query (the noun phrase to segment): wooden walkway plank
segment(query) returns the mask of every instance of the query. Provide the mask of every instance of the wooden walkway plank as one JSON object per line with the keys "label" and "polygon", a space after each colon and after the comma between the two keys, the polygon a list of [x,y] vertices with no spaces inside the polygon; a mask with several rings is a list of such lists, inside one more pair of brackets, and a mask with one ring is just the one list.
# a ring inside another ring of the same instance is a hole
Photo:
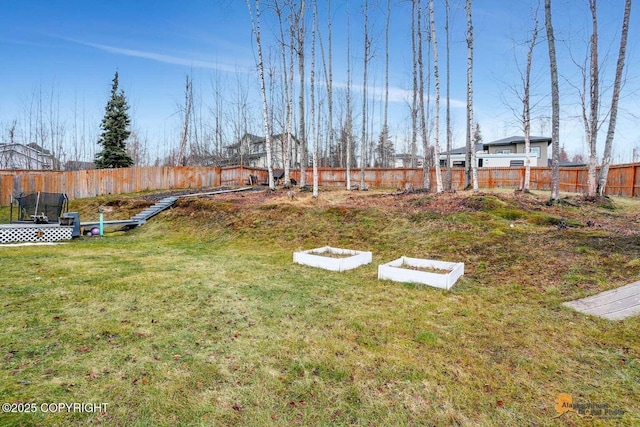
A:
{"label": "wooden walkway plank", "polygon": [[566,306],[586,314],[594,315],[612,320],[620,320],[627,317],[640,314],[640,281],[638,281],[619,288],[607,291],[583,299],[562,303]]}

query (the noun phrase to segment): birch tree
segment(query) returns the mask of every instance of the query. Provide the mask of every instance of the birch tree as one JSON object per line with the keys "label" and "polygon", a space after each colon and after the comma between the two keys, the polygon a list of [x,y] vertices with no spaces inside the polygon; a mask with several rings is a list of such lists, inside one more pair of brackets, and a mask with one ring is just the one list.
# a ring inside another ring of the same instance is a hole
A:
{"label": "birch tree", "polygon": [[351,191],[351,156],[352,134],[352,118],[351,95],[351,68],[350,64],[351,60],[350,43],[350,15],[347,5],[347,82],[346,105],[346,121],[345,125],[346,129],[346,189]]}
{"label": "birch tree", "polygon": [[[333,124],[333,88],[332,51],[332,29],[331,6],[331,0],[326,0],[327,8],[328,53],[326,57],[325,56],[324,46],[322,42],[322,36],[318,37],[318,41],[320,46],[322,61],[323,71],[327,93],[327,120],[328,142],[329,150],[333,150],[335,142]],[[319,28],[316,27],[316,31],[319,33]],[[314,0],[316,3],[317,8],[317,0]]]}
{"label": "birch tree", "polygon": [[559,168],[560,154],[559,131],[559,117],[560,111],[557,63],[554,32],[552,23],[551,6],[551,0],[545,0],[545,25],[547,37],[550,67],[550,71],[552,114],[552,165],[551,194],[550,201],[552,202],[559,199]]}
{"label": "birch tree", "polygon": [[255,20],[254,17],[254,7],[251,6],[250,0],[246,0],[249,12],[253,33],[256,41],[256,45],[258,52],[258,60],[257,65],[259,77],[262,102],[263,122],[265,134],[265,141],[266,159],[268,170],[268,184],[271,191],[275,190],[271,153],[271,127],[267,102],[267,96],[264,73],[264,68],[260,24],[260,16],[261,12],[259,6],[259,0],[255,0]]}
{"label": "birch tree", "polygon": [[631,6],[631,0],[626,0],[622,26],[620,44],[616,69],[610,110],[610,114],[608,128],[606,136],[603,158],[598,185],[598,195],[604,196],[608,176],[609,168],[611,161],[611,155],[617,117],[618,104],[621,90],[622,80],[622,76],[625,62]]}
{"label": "birch tree", "polygon": [[447,156],[446,154],[447,174],[446,184],[447,190],[452,190],[452,174],[450,153],[452,149],[451,111],[450,108],[450,33],[449,29],[450,19],[449,15],[450,11],[449,0],[445,0],[445,25],[446,47],[446,146]]}
{"label": "birch tree", "polygon": [[531,38],[528,42],[527,58],[526,62],[525,71],[523,78],[523,97],[522,101],[523,105],[522,116],[523,127],[525,143],[525,174],[523,186],[523,191],[527,193],[530,191],[530,168],[531,164],[530,153],[531,114],[530,95],[532,59],[535,46],[537,41],[538,33],[538,17],[539,1],[534,13],[534,27]]}
{"label": "birch tree", "polygon": [[[295,45],[298,63],[299,83],[299,139],[301,147],[300,160],[300,188],[306,187],[306,164],[308,160],[308,146],[306,137],[305,116],[305,57],[304,53],[305,45],[305,0],[297,0],[299,3],[299,9],[292,14],[293,21],[292,24],[292,31],[295,31]],[[296,3],[294,0],[291,7]]]}
{"label": "birch tree", "polygon": [[189,128],[193,106],[193,97],[192,82],[188,74],[186,75],[185,82],[185,96],[184,115],[184,119],[181,136],[181,140],[177,160],[176,166],[187,166],[187,146],[189,135]]}
{"label": "birch tree", "polygon": [[[411,106],[411,132],[410,145],[411,167],[415,167],[415,161],[417,137],[418,121],[418,61],[421,60],[417,50],[417,41],[420,31],[416,24],[419,20],[418,16],[419,0],[412,0],[411,33],[412,35],[411,40],[412,48],[413,86]],[[425,180],[424,187],[428,189],[428,181]]]}
{"label": "birch tree", "polygon": [[379,165],[384,168],[389,167],[391,150],[389,138],[388,117],[389,95],[389,34],[391,10],[391,0],[387,0],[387,10],[385,22],[385,72],[383,116],[383,121],[382,128],[379,139],[378,149]]}
{"label": "birch tree", "polygon": [[[427,105],[425,105],[425,86],[423,46],[422,15],[422,8],[419,0],[417,8],[417,52],[418,74],[418,110],[420,125],[420,132],[422,140],[423,150],[423,187],[427,190],[431,190],[430,175],[430,165],[431,161],[429,153],[430,149],[428,129],[428,120],[430,98],[427,94]],[[427,31],[429,42],[427,60],[429,61],[431,49],[431,33]],[[430,84],[430,67],[427,67],[427,92],[429,94]],[[416,167],[414,158],[414,154],[412,151],[412,167]],[[414,152],[417,149],[413,148]]]}
{"label": "birch tree", "polygon": [[369,27],[368,23],[369,7],[368,0],[365,0],[363,9],[364,19],[364,43],[363,50],[364,54],[363,65],[363,90],[362,113],[361,144],[361,157],[360,190],[366,190],[365,175],[365,170],[367,162],[367,99],[368,93],[367,89],[368,81],[368,71],[370,56],[371,41],[369,37]]}
{"label": "birch tree", "polygon": [[440,154],[439,143],[439,139],[440,99],[440,85],[438,63],[438,54],[437,35],[435,21],[435,16],[433,0],[429,0],[429,9],[431,32],[431,42],[433,45],[433,59],[435,92],[434,123],[434,162],[436,173],[436,193],[443,193],[443,186],[439,158]]}
{"label": "birch tree", "polygon": [[589,95],[590,110],[587,118],[585,101],[583,92],[582,102],[583,120],[585,128],[585,138],[589,149],[588,170],[588,197],[595,197],[597,189],[597,138],[599,127],[599,77],[598,42],[597,1],[598,0],[589,0],[589,6],[591,14],[592,24],[592,32],[590,38],[590,51],[589,78],[590,82]]}
{"label": "birch tree", "polygon": [[[289,43],[286,43],[283,25],[283,8],[278,0],[274,0],[274,4],[275,12],[278,18],[280,36],[282,68],[282,83],[284,95],[285,115],[286,116],[284,129],[282,135],[281,141],[283,148],[284,188],[290,188],[290,175],[289,160],[292,143],[291,139],[293,124],[293,49],[292,45],[294,37],[293,23],[291,23],[289,34]],[[290,60],[287,64],[287,49],[290,53]]]}
{"label": "birch tree", "polygon": [[313,5],[312,30],[311,41],[311,59],[310,82],[311,126],[312,148],[312,166],[313,170],[312,177],[313,184],[312,197],[318,199],[318,140],[316,132],[315,91],[315,84],[316,36],[318,14],[317,7],[317,0],[314,0]]}
{"label": "birch tree", "polygon": [[468,48],[467,75],[467,158],[469,161],[469,165],[465,164],[466,170],[471,170],[473,191],[478,193],[478,175],[476,159],[475,140],[473,132],[473,35],[472,12],[472,0],[466,0],[467,28],[467,44]]}

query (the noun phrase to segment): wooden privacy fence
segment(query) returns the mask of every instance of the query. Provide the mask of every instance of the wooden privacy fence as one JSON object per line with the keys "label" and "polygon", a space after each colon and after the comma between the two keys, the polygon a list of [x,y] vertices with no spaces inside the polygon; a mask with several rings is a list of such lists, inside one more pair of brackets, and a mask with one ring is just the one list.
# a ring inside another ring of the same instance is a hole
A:
{"label": "wooden privacy fence", "polygon": [[[259,182],[266,182],[268,174],[266,170],[241,166],[226,167],[148,167],[75,171],[62,171],[0,170],[0,205],[9,205],[12,194],[39,192],[65,192],[71,200],[107,194],[118,194],[152,190],[202,188],[247,185],[250,175],[256,176]],[[372,188],[404,188],[408,182],[415,188],[423,187],[423,169],[365,169],[365,183]],[[640,196],[640,163],[610,166],[606,194],[633,197]],[[479,168],[478,175],[480,188],[516,188],[522,185],[524,178],[524,168]],[[560,191],[583,193],[587,190],[587,168],[560,168]],[[346,170],[337,168],[319,168],[319,186],[346,186]],[[551,190],[551,168],[531,167],[531,189]],[[464,186],[464,170],[455,167],[452,171],[452,189],[461,190]],[[360,169],[352,169],[350,173],[352,184],[360,184]],[[305,170],[308,185],[312,185],[312,168]],[[300,182],[300,170],[293,170],[290,176]],[[435,186],[435,171],[431,169],[430,182]],[[443,179],[446,180],[446,170],[443,169]]]}

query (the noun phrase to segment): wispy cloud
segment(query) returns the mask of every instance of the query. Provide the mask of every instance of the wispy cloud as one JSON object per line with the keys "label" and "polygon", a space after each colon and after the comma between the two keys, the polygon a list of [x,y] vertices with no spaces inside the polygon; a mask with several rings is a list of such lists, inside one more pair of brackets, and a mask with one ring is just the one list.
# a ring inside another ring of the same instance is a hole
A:
{"label": "wispy cloud", "polygon": [[[411,103],[413,92],[414,91],[395,86],[389,86],[389,102],[394,103]],[[367,90],[371,98],[379,99],[383,99],[384,95],[384,86],[377,86],[373,87],[369,86]],[[454,98],[450,99],[450,104],[452,108],[466,108],[466,102]],[[355,84],[351,86],[352,91],[359,93],[363,93],[364,86]],[[347,84],[340,82],[334,82],[332,87],[340,89],[347,89]],[[441,98],[441,105],[444,107],[445,98]],[[431,102],[434,102],[435,96],[431,93]]]}
{"label": "wispy cloud", "polygon": [[134,49],[123,48],[114,46],[88,42],[65,38],[65,40],[111,53],[126,56],[146,59],[167,64],[177,65],[215,70],[234,73],[251,73],[254,71],[250,68],[245,66],[224,64],[216,62],[193,59]]}

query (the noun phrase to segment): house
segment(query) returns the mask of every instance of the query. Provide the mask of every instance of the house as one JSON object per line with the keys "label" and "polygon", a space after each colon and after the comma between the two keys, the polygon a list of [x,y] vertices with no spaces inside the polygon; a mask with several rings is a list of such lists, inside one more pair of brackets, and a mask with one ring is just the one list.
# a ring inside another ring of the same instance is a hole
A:
{"label": "house", "polygon": [[49,170],[60,169],[60,161],[53,156],[51,152],[39,146],[38,144],[32,143],[26,145],[17,143],[0,143],[0,169],[16,169],[39,170]]}
{"label": "house", "polygon": [[410,154],[402,153],[398,153],[393,155],[393,168],[412,168],[412,160],[415,156],[415,167],[421,168],[423,164],[423,157],[418,155],[414,156]]}
{"label": "house", "polygon": [[[245,165],[260,168],[267,168],[266,151],[266,141],[265,137],[245,133],[241,139],[236,143],[226,147],[227,160],[226,165]],[[287,134],[280,134],[271,136],[271,159],[273,168],[284,168],[284,146]],[[301,146],[300,141],[292,134],[290,138],[291,144],[289,148],[289,167],[296,168],[300,166],[301,160]]]}
{"label": "house", "polygon": [[[512,136],[503,139],[481,144],[476,144],[476,159],[478,167],[517,167],[524,166],[526,157],[525,150],[525,142],[523,136]],[[549,147],[552,139],[548,137],[530,136],[530,165],[534,167],[537,166],[547,166],[548,161]],[[449,155],[451,167],[465,167],[466,148],[462,147],[448,152],[444,152],[440,154],[440,160],[441,166],[446,166],[447,153]]]}
{"label": "house", "polygon": [[96,168],[94,162],[80,161],[76,161],[70,160],[64,163],[64,170],[69,171],[91,170]]}

